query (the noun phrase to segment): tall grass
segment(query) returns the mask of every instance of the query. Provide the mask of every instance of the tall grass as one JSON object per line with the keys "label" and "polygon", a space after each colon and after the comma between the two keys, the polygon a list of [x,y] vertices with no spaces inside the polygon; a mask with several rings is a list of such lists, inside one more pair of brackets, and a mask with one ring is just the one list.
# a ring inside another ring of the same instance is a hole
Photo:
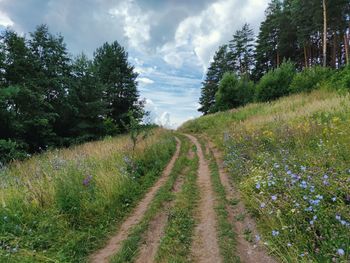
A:
{"label": "tall grass", "polygon": [[0,262],[79,262],[84,261],[87,255],[94,249],[102,245],[101,241],[119,223],[157,178],[175,150],[175,142],[170,132],[159,129],[153,131],[152,135],[139,142],[134,153],[132,149],[132,144],[127,136],[123,136],[85,144],[68,149],[51,151],[34,157],[24,162],[15,162],[0,171]]}
{"label": "tall grass", "polygon": [[181,130],[208,134],[226,153],[226,164],[240,189],[247,206],[256,217],[263,241],[278,257],[287,262],[346,262],[350,261],[350,96],[320,90],[307,94],[301,94],[283,98],[272,103],[252,104],[246,107],[201,118],[186,123]]}

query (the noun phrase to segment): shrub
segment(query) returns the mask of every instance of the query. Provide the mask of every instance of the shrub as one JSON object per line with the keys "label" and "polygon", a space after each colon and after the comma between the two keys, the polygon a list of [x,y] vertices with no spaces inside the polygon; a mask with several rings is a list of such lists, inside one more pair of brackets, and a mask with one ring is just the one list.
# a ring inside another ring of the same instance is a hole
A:
{"label": "shrub", "polygon": [[296,73],[295,66],[292,62],[284,62],[280,67],[274,70],[269,71],[266,75],[263,76],[257,86],[256,91],[256,99],[259,101],[270,101],[289,94],[289,87]]}
{"label": "shrub", "polygon": [[252,101],[253,96],[254,92],[254,83],[247,78],[249,77],[242,77],[240,80],[234,73],[226,73],[220,82],[218,91],[216,94],[215,111],[222,111],[237,107],[242,106]]}
{"label": "shrub", "polygon": [[314,66],[316,67],[307,68],[301,72],[296,74],[294,77],[292,82],[290,86],[290,92],[292,93],[305,92],[309,92],[313,90],[318,88],[320,85],[322,83],[328,79],[332,76],[332,70],[328,68],[326,68],[319,66]]}
{"label": "shrub", "polygon": [[12,160],[19,159],[23,159],[26,157],[26,153],[25,152],[20,144],[14,141],[0,139],[0,163],[7,163]]}
{"label": "shrub", "polygon": [[345,69],[340,70],[334,74],[333,75],[329,80],[327,83],[327,87],[338,90],[350,90],[350,65],[344,68]]}

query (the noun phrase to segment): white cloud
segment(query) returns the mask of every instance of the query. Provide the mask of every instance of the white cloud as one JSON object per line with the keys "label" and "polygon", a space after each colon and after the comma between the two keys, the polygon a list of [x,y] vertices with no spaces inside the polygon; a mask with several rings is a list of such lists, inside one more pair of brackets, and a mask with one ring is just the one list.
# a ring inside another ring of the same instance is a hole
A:
{"label": "white cloud", "polygon": [[150,99],[146,99],[146,101],[145,110],[149,112],[149,114],[144,121],[148,123],[154,123],[161,126],[169,129],[173,129],[177,128],[177,124],[173,122],[172,122],[170,113],[165,111],[166,112],[159,112],[159,110],[155,103]]}
{"label": "white cloud", "polygon": [[154,82],[154,81],[148,78],[144,77],[141,77],[137,78],[137,80],[140,84],[145,85],[153,84]]}
{"label": "white cloud", "polygon": [[[211,4],[198,15],[188,17],[179,24],[173,41],[166,43],[160,50],[163,55],[164,60],[169,64],[179,68],[188,60],[197,60],[205,71],[215,51],[220,44],[226,43],[237,29],[241,28],[243,24],[247,22],[251,24],[254,29],[257,29],[260,22],[264,15],[264,11],[269,0],[250,0],[246,1],[232,0],[220,0]],[[189,57],[190,52],[194,53],[193,57]]]}
{"label": "white cloud", "polygon": [[0,26],[6,27],[11,26],[15,25],[14,24],[12,20],[10,19],[8,15],[0,10]]}
{"label": "white cloud", "polygon": [[135,48],[142,49],[144,44],[150,41],[150,32],[151,26],[150,22],[151,12],[146,12],[139,7],[135,1],[130,0],[123,1],[117,6],[109,10],[109,14],[113,16],[117,19],[121,19],[123,22],[123,27],[124,33],[127,38],[130,45]]}

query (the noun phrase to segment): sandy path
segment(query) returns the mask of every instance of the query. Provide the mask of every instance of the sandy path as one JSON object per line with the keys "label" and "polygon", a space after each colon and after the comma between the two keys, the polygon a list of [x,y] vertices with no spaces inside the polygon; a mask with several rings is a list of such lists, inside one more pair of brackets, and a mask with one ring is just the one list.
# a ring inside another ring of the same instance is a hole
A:
{"label": "sandy path", "polygon": [[108,242],[105,247],[95,252],[90,258],[90,262],[95,263],[101,263],[108,262],[110,257],[116,253],[119,250],[122,243],[127,237],[131,228],[140,222],[149,205],[157,192],[167,179],[172,170],[176,160],[179,157],[181,144],[180,140],[176,137],[177,144],[176,151],[174,155],[169,163],[163,172],[161,177],[149,191],[137,206],[129,217],[123,222],[118,231]]}
{"label": "sandy path", "polygon": [[[255,236],[258,234],[255,221],[250,217],[246,210],[242,201],[240,201],[234,208],[229,204],[226,208],[229,214],[229,218],[231,222],[234,222],[235,230],[237,234],[237,253],[240,258],[242,262],[249,263],[253,263],[257,262],[262,263],[276,263],[277,261],[269,255],[264,247],[259,243],[251,243],[246,240],[244,236],[244,230],[249,228],[252,232],[253,238],[255,241]],[[209,147],[213,153],[219,168],[220,179],[225,189],[226,195],[228,200],[236,199],[241,200],[240,194],[234,187],[231,183],[229,177],[224,168],[223,163],[223,159],[221,153],[217,150],[213,144],[209,142]],[[235,215],[239,215],[241,214],[245,214],[244,220],[238,222],[235,218]]]}
{"label": "sandy path", "polygon": [[[147,233],[145,235],[145,239],[143,244],[140,249],[140,251],[135,262],[138,263],[150,263],[154,262],[155,257],[159,247],[161,239],[164,234],[165,227],[167,223],[170,209],[174,206],[175,200],[171,200],[173,201],[167,203],[163,209],[154,217],[150,223]],[[174,194],[178,193],[181,189],[184,182],[184,176],[187,172],[186,168],[179,176],[173,186],[172,191]]]}
{"label": "sandy path", "polygon": [[197,154],[199,158],[198,180],[198,184],[200,191],[200,199],[198,209],[199,224],[196,227],[191,251],[194,258],[195,262],[205,262],[216,263],[222,261],[220,255],[217,237],[216,224],[216,215],[214,209],[215,202],[214,193],[212,189],[210,173],[208,164],[204,157],[202,149],[198,141],[194,136],[186,135],[197,147]]}

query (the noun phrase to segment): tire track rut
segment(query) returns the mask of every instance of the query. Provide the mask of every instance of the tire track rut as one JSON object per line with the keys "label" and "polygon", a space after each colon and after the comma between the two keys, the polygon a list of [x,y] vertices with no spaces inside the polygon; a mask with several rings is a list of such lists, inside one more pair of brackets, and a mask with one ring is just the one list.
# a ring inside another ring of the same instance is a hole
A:
{"label": "tire track rut", "polygon": [[134,226],[138,224],[141,220],[149,205],[152,201],[155,195],[168,178],[174,166],[175,162],[178,158],[180,153],[181,143],[179,139],[175,137],[177,144],[175,153],[165,169],[161,177],[152,187],[145,196],[139,203],[130,216],[123,222],[118,231],[117,234],[110,238],[105,247],[95,252],[90,258],[90,263],[105,263],[109,262],[110,257],[116,253],[120,248],[122,243],[128,236],[130,229]]}
{"label": "tire track rut", "polygon": [[195,145],[197,149],[197,154],[199,159],[198,178],[197,180],[200,191],[200,196],[201,196],[198,207],[198,211],[199,223],[196,227],[191,251],[195,262],[207,262],[214,263],[222,261],[220,254],[217,236],[216,226],[217,226],[215,210],[214,211],[215,197],[212,187],[209,167],[202,150],[201,146],[198,141],[194,136],[185,134]]}

